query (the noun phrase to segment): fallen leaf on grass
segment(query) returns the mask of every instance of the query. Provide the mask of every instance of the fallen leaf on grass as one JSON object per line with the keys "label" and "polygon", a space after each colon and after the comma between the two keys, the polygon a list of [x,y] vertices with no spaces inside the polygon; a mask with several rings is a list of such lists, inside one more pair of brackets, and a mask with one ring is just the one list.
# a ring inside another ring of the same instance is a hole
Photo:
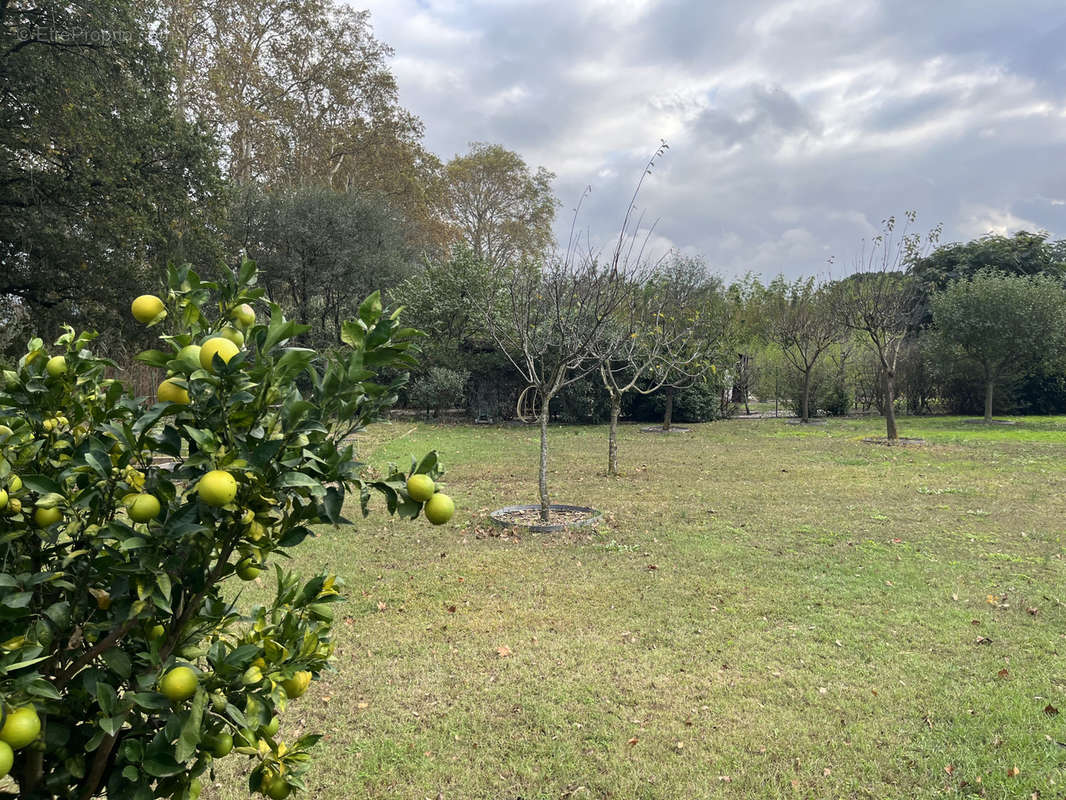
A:
{"label": "fallen leaf on grass", "polygon": [[833,771],[829,768],[824,768],[823,771],[823,777],[827,777],[831,776],[832,772]]}
{"label": "fallen leaf on grass", "polygon": [[638,743],[639,739],[638,737],[634,736],[627,741],[628,746],[634,746]]}
{"label": "fallen leaf on grass", "polygon": [[1016,766],[1015,766],[1007,770],[1007,777],[1012,778],[1018,776],[1020,773],[1020,769]]}
{"label": "fallen leaf on grass", "polygon": [[646,568],[650,571],[654,571],[658,569],[658,566],[654,564],[649,564]]}
{"label": "fallen leaf on grass", "polygon": [[451,605],[447,607],[447,612],[450,613],[456,613],[456,609],[457,610],[455,605]]}
{"label": "fallen leaf on grass", "polygon": [[997,672],[997,676],[1001,679],[1005,679],[1009,677],[1009,669],[1003,668]]}
{"label": "fallen leaf on grass", "polygon": [[383,602],[379,601],[377,604],[377,608],[379,612],[382,612],[386,610],[387,606],[387,604]]}
{"label": "fallen leaf on grass", "polygon": [[356,708],[361,710],[365,709],[369,707],[369,703],[364,701],[356,703]]}
{"label": "fallen leaf on grass", "polygon": [[504,645],[497,648],[497,652],[500,658],[504,658],[508,657],[512,655],[512,650],[508,646]]}
{"label": "fallen leaf on grass", "polygon": [[1043,710],[1046,715],[1051,716],[1055,716],[1059,714],[1059,710],[1055,707],[1049,703],[1045,707]]}
{"label": "fallen leaf on grass", "polygon": [[944,769],[947,774],[952,775],[955,770],[955,769],[954,765],[947,765]]}
{"label": "fallen leaf on grass", "polygon": [[974,641],[978,645],[988,645],[992,643],[992,641],[989,637],[980,636]]}
{"label": "fallen leaf on grass", "polygon": [[731,776],[725,775],[721,775],[717,777],[720,782],[728,783],[732,781],[732,780]]}
{"label": "fallen leaf on grass", "polygon": [[1039,612],[1038,608],[1034,607],[1031,607],[1027,608],[1027,613],[1031,616],[1036,616]]}

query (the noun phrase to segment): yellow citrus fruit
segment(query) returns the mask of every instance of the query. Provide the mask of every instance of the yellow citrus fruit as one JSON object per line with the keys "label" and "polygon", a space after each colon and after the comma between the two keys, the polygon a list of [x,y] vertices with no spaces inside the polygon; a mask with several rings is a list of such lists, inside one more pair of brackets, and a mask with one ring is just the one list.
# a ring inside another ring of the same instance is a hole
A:
{"label": "yellow citrus fruit", "polygon": [[243,333],[235,327],[227,326],[220,331],[220,337],[227,339],[239,347],[243,345],[245,338]]}
{"label": "yellow citrus fruit", "polygon": [[161,507],[158,499],[152,495],[147,493],[143,493],[134,496],[127,504],[127,512],[131,520],[137,523],[144,523],[156,518],[160,514]]}
{"label": "yellow citrus fruit", "polygon": [[239,351],[238,345],[228,339],[218,336],[209,339],[202,345],[199,358],[201,367],[208,371],[213,371],[213,359],[216,352],[223,361],[227,364]]}
{"label": "yellow citrus fruit", "polygon": [[424,506],[424,512],[426,517],[432,524],[437,525],[443,524],[449,521],[454,513],[455,507],[454,503],[449,496],[442,493],[435,493]]}
{"label": "yellow citrus fruit", "polygon": [[291,700],[299,697],[306,691],[310,684],[312,679],[312,672],[302,670],[295,673],[292,678],[283,681],[282,685],[287,695]]}
{"label": "yellow citrus fruit", "polygon": [[57,377],[63,374],[67,371],[67,366],[65,356],[55,356],[50,358],[46,364],[46,370],[50,376]]}
{"label": "yellow citrus fruit", "polygon": [[16,474],[10,474],[8,481],[8,488],[13,493],[20,491],[23,485],[21,480]]}
{"label": "yellow citrus fruit", "polygon": [[14,753],[10,745],[6,742],[0,740],[0,778],[5,777],[10,771],[14,761]]}
{"label": "yellow citrus fruit", "polygon": [[143,323],[148,323],[154,320],[162,314],[165,315],[165,310],[164,305],[161,299],[153,295],[146,295],[138,296],[131,304],[131,312],[137,321]]}
{"label": "yellow citrus fruit", "polygon": [[193,696],[198,688],[198,677],[194,670],[186,666],[179,666],[168,671],[159,682],[159,691],[173,702],[181,702]]}
{"label": "yellow citrus fruit", "polygon": [[25,706],[11,710],[8,714],[0,732],[0,740],[6,743],[14,750],[18,750],[28,745],[37,738],[41,730],[41,722],[34,706]]}
{"label": "yellow citrus fruit", "polygon": [[435,491],[435,485],[432,479],[428,475],[420,474],[415,474],[408,479],[406,485],[407,493],[412,499],[418,502],[426,502],[432,497]]}
{"label": "yellow citrus fruit", "polygon": [[201,499],[208,505],[214,507],[220,507],[232,502],[235,498],[237,493],[237,482],[231,474],[224,470],[212,470],[202,476],[197,485],[197,491]]}
{"label": "yellow citrus fruit", "polygon": [[251,557],[247,557],[240,560],[236,566],[236,573],[242,580],[247,581],[253,580],[261,574],[262,570]]}
{"label": "yellow citrus fruit", "polygon": [[244,328],[250,328],[254,323],[256,318],[254,310],[249,304],[245,303],[238,306],[232,312],[231,317],[237,324]]}
{"label": "yellow citrus fruit", "polygon": [[179,385],[172,379],[169,378],[160,383],[157,389],[157,402],[164,403],[171,403],[185,405],[190,404],[190,397],[187,390]]}
{"label": "yellow citrus fruit", "polygon": [[8,494],[6,490],[0,489],[0,510],[3,510],[8,504]]}
{"label": "yellow citrus fruit", "polygon": [[34,512],[34,522],[38,527],[45,528],[50,526],[58,522],[62,519],[62,512],[57,508],[36,508]]}
{"label": "yellow citrus fruit", "polygon": [[21,501],[16,498],[10,498],[9,503],[9,508],[12,514],[19,514],[22,510]]}

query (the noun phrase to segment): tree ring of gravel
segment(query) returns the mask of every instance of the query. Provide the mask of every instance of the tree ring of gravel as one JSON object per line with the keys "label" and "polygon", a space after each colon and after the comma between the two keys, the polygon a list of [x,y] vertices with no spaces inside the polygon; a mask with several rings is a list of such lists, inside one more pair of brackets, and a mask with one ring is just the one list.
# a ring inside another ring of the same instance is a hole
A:
{"label": "tree ring of gravel", "polygon": [[983,418],[975,418],[971,419],[964,419],[963,422],[967,424],[988,424],[1012,426],[1017,424],[1016,421],[996,419],[991,420],[987,423]]}
{"label": "tree ring of gravel", "polygon": [[882,446],[897,446],[924,445],[926,440],[919,438],[914,438],[900,437],[894,440],[890,440],[885,437],[868,437],[861,440],[865,443],[881,445]]}
{"label": "tree ring of gravel", "polygon": [[682,426],[673,426],[669,429],[665,430],[660,426],[641,427],[641,432],[648,433],[668,434],[679,433],[687,433],[691,431],[690,428]]}
{"label": "tree ring of gravel", "polygon": [[603,512],[589,507],[560,504],[551,504],[549,508],[554,518],[562,517],[563,522],[542,523],[539,519],[540,505],[523,505],[503,507],[490,513],[490,521],[499,527],[519,529],[536,533],[564,531],[571,528],[595,525],[603,518]]}
{"label": "tree ring of gravel", "polygon": [[793,425],[819,425],[823,426],[827,424],[827,420],[822,418],[812,418],[805,422],[800,419],[789,419],[785,420],[786,424]]}

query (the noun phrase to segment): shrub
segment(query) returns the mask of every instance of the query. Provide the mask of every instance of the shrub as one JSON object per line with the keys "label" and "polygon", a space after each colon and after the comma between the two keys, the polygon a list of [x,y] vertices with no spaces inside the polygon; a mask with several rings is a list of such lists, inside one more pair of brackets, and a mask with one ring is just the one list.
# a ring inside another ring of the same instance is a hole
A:
{"label": "shrub", "polygon": [[422,378],[414,382],[408,392],[409,405],[433,412],[438,416],[445,409],[465,404],[465,391],[470,372],[453,370],[443,367],[430,367]]}

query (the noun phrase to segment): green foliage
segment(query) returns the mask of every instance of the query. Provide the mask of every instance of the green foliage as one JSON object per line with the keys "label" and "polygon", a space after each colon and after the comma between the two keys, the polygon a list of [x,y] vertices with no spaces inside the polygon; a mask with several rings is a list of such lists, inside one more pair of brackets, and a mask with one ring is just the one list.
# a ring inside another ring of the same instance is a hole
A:
{"label": "green foliage", "polygon": [[243,191],[235,202],[232,217],[232,235],[260,265],[260,277],[272,297],[298,318],[316,321],[315,330],[303,338],[315,347],[330,346],[340,341],[340,323],[354,313],[360,301],[377,286],[393,286],[413,269],[413,253],[405,238],[405,223],[380,197],[313,186],[290,190],[281,189],[268,193],[252,188]]}
{"label": "green foliage", "polygon": [[466,385],[469,378],[469,372],[462,370],[453,370],[442,367],[431,367],[426,371],[425,375],[414,382],[408,392],[409,403],[414,407],[434,412],[438,415],[446,408],[464,405]]}
{"label": "green foliage", "polygon": [[[326,355],[292,344],[308,328],[289,320],[255,288],[255,265],[245,260],[238,275],[207,283],[189,268],[171,270],[159,348],[139,357],[188,391],[190,403],[143,403],[107,374],[114,364],[91,353],[92,335],[67,331],[49,352],[34,338],[15,369],[5,372],[0,415],[11,432],[0,445],[0,483],[11,497],[0,515],[0,695],[5,709],[32,703],[45,721],[42,741],[18,752],[14,771],[21,797],[194,798],[222,734],[232,735],[238,752],[251,758],[250,789],[281,781],[299,789],[314,734],[283,744],[271,720],[289,704],[283,681],[326,669],[333,647],[329,630],[341,583],[324,573],[305,582],[282,568],[283,559],[321,523],[344,524],[344,504],[351,498],[368,514],[372,494],[383,495],[388,512],[416,518],[422,506],[406,496],[405,475],[394,468],[386,480],[365,481],[348,437],[392,405],[404,378],[379,383],[379,371],[413,366],[413,334],[371,294],[343,329],[344,348]],[[261,321],[245,330],[245,347],[227,362],[216,356],[210,370],[176,355],[219,331],[242,302],[256,306]],[[234,604],[234,586],[264,566],[278,587],[273,600],[241,615]],[[211,470],[227,471],[237,483],[234,500],[216,508],[198,495],[199,481]],[[184,664],[198,676],[189,698],[173,702],[157,690],[163,674]],[[159,500],[160,514],[146,522],[133,522],[125,508],[131,496],[147,493]],[[441,473],[435,452],[410,468],[437,477]],[[67,372],[50,377],[44,363],[54,354],[66,357]],[[59,520],[47,522],[40,510],[56,509]]]}
{"label": "green foliage", "polygon": [[4,3],[0,50],[4,53],[0,81],[0,257],[0,327],[22,326],[16,341],[0,341],[11,353],[30,331],[50,340],[60,333],[60,323],[71,318],[111,334],[108,350],[135,330],[123,313],[131,297],[157,285],[168,260],[213,262],[220,251],[215,221],[223,201],[216,151],[209,137],[175,110],[171,97],[171,71],[152,35],[158,24],[151,4],[122,0],[106,3],[76,0],[63,3]]}
{"label": "green foliage", "polygon": [[986,388],[986,416],[991,417],[994,385],[1002,379],[1021,376],[1034,368],[1062,361],[1061,351],[1066,344],[1066,294],[1059,279],[1043,275],[1024,276],[1007,274],[990,270],[981,270],[972,277],[955,282],[932,297],[931,310],[940,352],[969,365],[983,381]]}

